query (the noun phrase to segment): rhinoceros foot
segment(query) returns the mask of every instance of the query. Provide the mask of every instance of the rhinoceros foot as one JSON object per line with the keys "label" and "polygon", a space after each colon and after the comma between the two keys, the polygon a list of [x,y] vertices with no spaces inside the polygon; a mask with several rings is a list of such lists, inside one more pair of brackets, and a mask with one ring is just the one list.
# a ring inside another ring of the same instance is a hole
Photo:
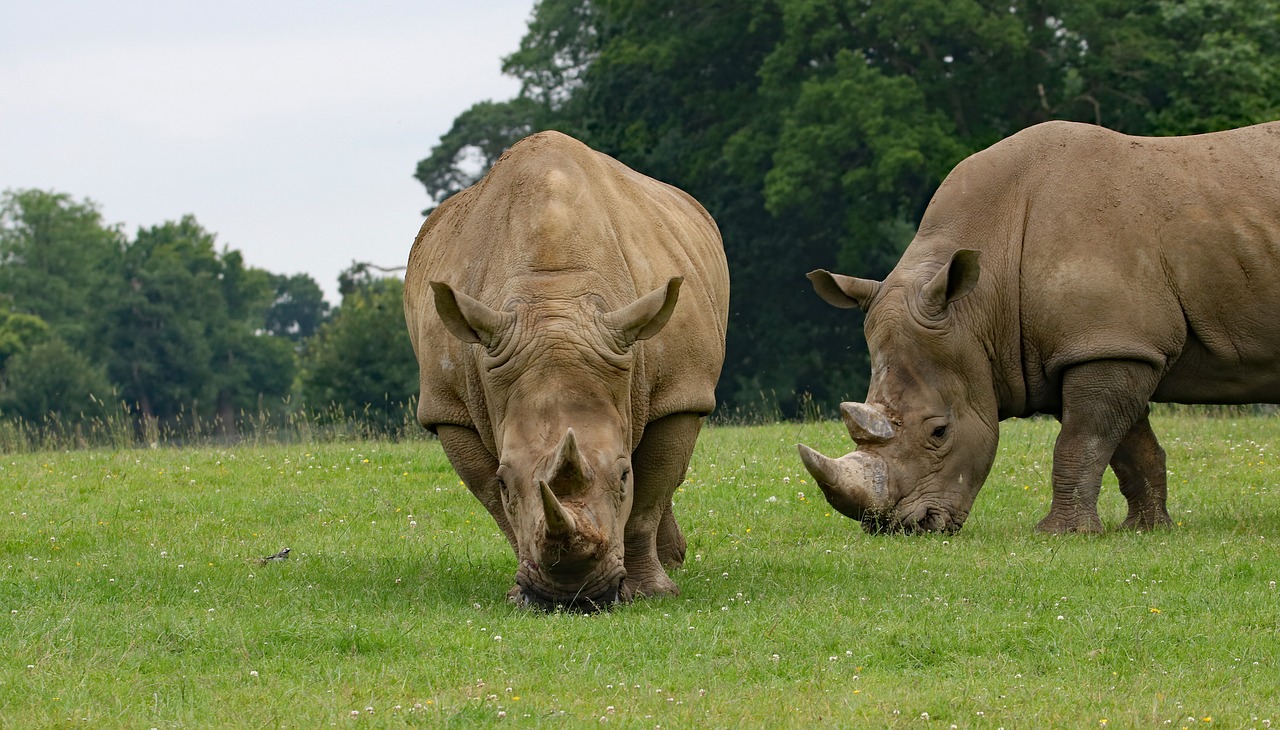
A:
{"label": "rhinoceros foot", "polygon": [[1102,523],[1096,513],[1091,514],[1082,511],[1072,512],[1055,512],[1051,510],[1050,514],[1043,519],[1036,527],[1037,531],[1052,534],[1066,534],[1070,533],[1093,534],[1099,534],[1104,531]]}
{"label": "rhinoceros foot", "polygon": [[1162,508],[1157,511],[1153,510],[1141,512],[1137,514],[1130,513],[1121,525],[1121,529],[1144,531],[1150,531],[1156,529],[1172,527],[1174,523],[1167,511]]}
{"label": "rhinoceros foot", "polygon": [[624,593],[630,598],[673,596],[677,596],[680,592],[678,587],[664,571],[658,571],[642,579],[633,579],[629,576],[624,586]]}

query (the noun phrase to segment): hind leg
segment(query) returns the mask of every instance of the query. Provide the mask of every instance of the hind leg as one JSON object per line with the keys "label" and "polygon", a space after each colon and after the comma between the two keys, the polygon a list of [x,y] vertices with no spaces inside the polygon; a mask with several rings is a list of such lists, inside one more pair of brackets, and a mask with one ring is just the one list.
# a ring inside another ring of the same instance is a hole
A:
{"label": "hind leg", "polygon": [[686,541],[674,516],[672,504],[669,500],[663,510],[657,533],[657,552],[659,560],[665,568],[677,568],[683,565],[687,547]]}
{"label": "hind leg", "polygon": [[1052,501],[1049,514],[1036,526],[1041,531],[1058,534],[1072,532],[1099,533],[1104,530],[1096,509],[1102,475],[1121,441],[1147,412],[1149,398],[1160,377],[1152,364],[1130,360],[1104,360],[1083,363],[1067,370],[1063,376],[1061,429],[1054,450],[1052,477]]}
{"label": "hind leg", "polygon": [[1126,529],[1149,530],[1159,526],[1168,526],[1173,523],[1167,511],[1167,478],[1165,454],[1150,426],[1148,413],[1144,413],[1122,439],[1109,463],[1119,480],[1120,490],[1128,502],[1128,515],[1121,526]]}

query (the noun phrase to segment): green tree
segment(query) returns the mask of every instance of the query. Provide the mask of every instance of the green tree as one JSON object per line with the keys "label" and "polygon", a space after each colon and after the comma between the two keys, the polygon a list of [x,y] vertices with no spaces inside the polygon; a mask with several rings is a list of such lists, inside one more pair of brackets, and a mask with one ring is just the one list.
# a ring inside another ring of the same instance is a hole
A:
{"label": "green tree", "polygon": [[[718,394],[724,407],[776,399],[788,414],[797,412],[805,392],[824,404],[862,395],[869,370],[858,318],[820,304],[802,277],[812,267],[836,268],[865,276],[883,276],[897,260],[942,178],[960,159],[1032,124],[1051,119],[1084,120],[1134,134],[1184,134],[1280,118],[1280,0],[756,0],[691,3],[659,0],[541,0],[519,50],[507,58],[503,69],[522,80],[522,95],[505,109],[530,129],[558,128],[635,168],[687,190],[706,206],[721,227],[733,286],[727,360]],[[452,192],[479,177],[474,168],[459,176],[460,157],[436,153],[419,164],[419,179],[453,180]],[[446,149],[465,150],[474,134],[460,116]]]}
{"label": "green tree", "polygon": [[111,301],[118,293],[118,263],[124,239],[118,228],[106,226],[96,205],[89,201],[75,202],[69,195],[32,189],[6,192],[0,198],[0,302],[14,311],[37,316],[70,345],[96,360],[106,358],[104,317]]}
{"label": "green tree", "polygon": [[1072,116],[1130,133],[1159,135],[1192,134],[1248,125],[1280,118],[1280,0],[1149,0],[1139,3],[1097,0],[1062,12],[1063,31],[1078,39],[1088,50],[1078,54],[1070,81],[1080,89],[1077,99],[1090,105],[1085,113],[1076,110]]}
{"label": "green tree", "polygon": [[402,300],[404,283],[398,278],[377,278],[357,266],[342,275],[344,295],[342,303],[306,346],[302,379],[303,396],[309,407],[322,414],[334,408],[345,416],[362,418],[382,428],[395,428],[412,414],[407,409],[418,389],[418,369],[406,331]]}
{"label": "green tree", "polygon": [[7,363],[12,357],[26,353],[35,345],[50,338],[51,332],[47,323],[37,316],[9,311],[4,304],[0,301],[0,390],[4,389],[3,374]]}
{"label": "green tree", "polygon": [[538,108],[537,104],[525,98],[518,98],[505,102],[486,101],[477,103],[456,118],[451,128],[431,151],[431,155],[418,164],[415,176],[426,188],[432,203],[423,213],[428,213],[447,198],[477,182],[507,148],[532,132]]}
{"label": "green tree", "polygon": [[40,342],[10,358],[4,369],[5,388],[0,389],[0,415],[15,415],[37,425],[51,420],[64,424],[73,424],[101,414],[104,402],[110,402],[112,390],[103,367],[90,361],[59,338],[54,337]]}
{"label": "green tree", "polygon": [[274,299],[266,313],[266,329],[270,334],[280,337],[286,337],[295,342],[301,342],[313,336],[329,315],[330,305],[324,298],[323,292],[315,280],[307,274],[284,275],[274,274],[269,277],[274,290]]}
{"label": "green tree", "polygon": [[215,236],[203,229],[191,215],[180,220],[142,229],[124,251],[125,293],[111,311],[110,340],[113,355],[110,372],[127,402],[136,404],[141,414],[168,422],[184,412],[203,418],[219,417],[223,430],[234,429],[237,412],[277,402],[289,393],[295,369],[291,341],[268,334],[265,317],[276,293],[268,273],[245,266],[239,252],[215,250]]}

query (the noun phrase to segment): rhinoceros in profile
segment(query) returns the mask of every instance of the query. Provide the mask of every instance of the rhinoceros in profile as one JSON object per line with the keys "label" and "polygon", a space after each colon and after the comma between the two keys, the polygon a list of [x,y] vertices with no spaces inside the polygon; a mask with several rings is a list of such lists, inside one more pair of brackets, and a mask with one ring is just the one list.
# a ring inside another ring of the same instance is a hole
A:
{"label": "rhinoceros in profile", "polygon": [[862,307],[872,370],[867,402],[841,404],[842,418],[859,449],[835,460],[800,445],[801,457],[833,506],[870,529],[957,530],[962,526],[994,461],[1000,420],[1046,412],[1062,421],[1053,456],[1051,508],[1038,527],[1048,533],[1102,531],[1096,507],[1103,472],[1110,463],[1128,505],[1127,528],[1147,529],[1167,524],[1165,456],[1148,421],[1149,401],[1205,404],[1280,403],[1280,122],[1189,137],[1138,138],[1083,124],[1054,122],[1031,127],[965,160],[946,178],[927,209],[917,234],[888,278],[880,282],[816,271],[808,275],[821,298],[838,307]]}
{"label": "rhinoceros in profile", "polygon": [[451,464],[498,524],[516,553],[518,565],[511,598],[520,603],[590,609],[630,597],[679,593],[663,567],[682,563],[686,544],[672,513],[672,494],[683,479],[704,417],[715,408],[714,390],[723,363],[729,287],[728,271],[718,228],[704,209],[687,193],[643,175],[565,135],[543,131],[510,147],[478,184],[446,200],[425,221],[410,253],[404,291],[406,321],[420,368],[419,422],[437,434]]}

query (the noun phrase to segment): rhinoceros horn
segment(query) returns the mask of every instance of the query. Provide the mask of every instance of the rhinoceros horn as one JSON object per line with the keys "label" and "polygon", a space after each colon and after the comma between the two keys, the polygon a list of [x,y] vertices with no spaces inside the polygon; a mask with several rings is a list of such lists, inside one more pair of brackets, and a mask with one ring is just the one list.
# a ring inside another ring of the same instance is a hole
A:
{"label": "rhinoceros horn", "polygon": [[558,445],[552,463],[549,481],[549,485],[556,487],[563,494],[585,486],[590,482],[581,452],[578,446],[575,434],[572,428],[568,428]]}
{"label": "rhinoceros horn", "polygon": [[860,521],[867,515],[886,511],[889,507],[887,491],[887,482],[883,460],[879,456],[855,451],[838,459],[831,459],[800,443],[798,450],[803,463],[820,487],[831,506],[844,515]]}
{"label": "rhinoceros horn", "polygon": [[895,432],[892,424],[883,412],[878,408],[859,402],[843,402],[840,407],[842,419],[855,443],[862,445],[866,445],[883,443],[893,438]]}
{"label": "rhinoceros horn", "polygon": [[567,539],[573,535],[577,529],[576,523],[573,517],[559,501],[546,481],[539,481],[540,489],[545,517],[546,530],[548,538]]}

